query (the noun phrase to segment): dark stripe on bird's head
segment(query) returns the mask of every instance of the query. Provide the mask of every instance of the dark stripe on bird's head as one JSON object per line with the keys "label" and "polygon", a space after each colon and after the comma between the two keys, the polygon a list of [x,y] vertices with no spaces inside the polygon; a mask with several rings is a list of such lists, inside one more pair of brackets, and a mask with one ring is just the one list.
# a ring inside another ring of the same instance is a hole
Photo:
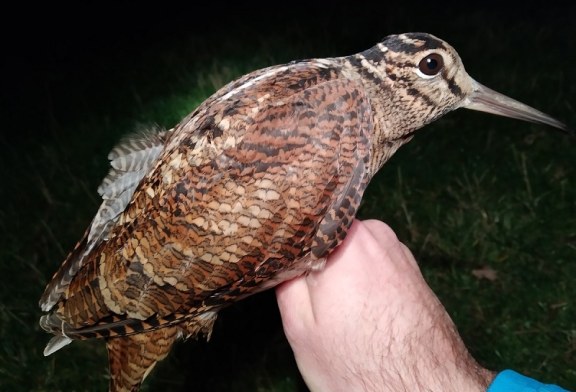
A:
{"label": "dark stripe on bird's head", "polygon": [[375,65],[377,65],[383,62],[384,62],[385,56],[385,52],[381,50],[379,46],[375,46],[371,48],[362,52],[361,55],[362,56],[367,60],[371,62]]}
{"label": "dark stripe on bird's head", "polygon": [[447,83],[448,87],[452,94],[461,97],[463,96],[463,93],[461,89],[454,80],[454,78],[450,78],[445,75],[443,75]]}
{"label": "dark stripe on bird's head", "polygon": [[378,85],[382,83],[382,77],[373,73],[370,69],[366,68],[362,63],[362,59],[365,59],[364,52],[357,55],[350,56],[348,59],[350,65],[356,69],[362,76],[374,83]]}
{"label": "dark stripe on bird's head", "polygon": [[427,107],[432,107],[436,106],[433,100],[427,95],[422,91],[415,88],[406,88],[406,93],[410,96],[414,97],[423,101]]}
{"label": "dark stripe on bird's head", "polygon": [[[389,50],[396,52],[401,52],[409,54],[414,54],[424,50],[440,49],[447,50],[447,49],[442,41],[426,33],[407,33],[400,35],[393,35],[385,37],[382,42]],[[417,40],[417,43],[413,42]]]}

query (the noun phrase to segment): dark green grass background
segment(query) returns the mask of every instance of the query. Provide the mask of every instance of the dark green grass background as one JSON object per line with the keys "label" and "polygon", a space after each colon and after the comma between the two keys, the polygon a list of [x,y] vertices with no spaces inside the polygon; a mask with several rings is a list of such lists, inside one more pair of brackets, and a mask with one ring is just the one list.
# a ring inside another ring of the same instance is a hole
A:
{"label": "dark green grass background", "polygon": [[[45,359],[41,353],[49,337],[39,329],[37,301],[47,281],[88,225],[99,204],[96,188],[107,171],[106,154],[123,135],[153,123],[169,128],[228,80],[257,68],[300,58],[345,55],[366,49],[387,34],[410,31],[427,31],[445,39],[458,49],[469,73],[482,83],[551,114],[576,128],[576,8],[546,3],[499,4],[483,3],[480,9],[454,2],[388,2],[341,5],[307,2],[164,5],[148,6],[125,2],[60,6],[25,4],[15,14],[4,14],[14,25],[2,24],[3,60],[1,65],[0,212],[0,391],[105,391],[107,358],[102,342],[78,342]],[[360,217],[386,220],[416,254],[426,278],[452,315],[473,355],[489,369],[513,368],[537,378],[576,390],[576,142],[541,126],[460,110],[424,129],[385,166],[367,190]],[[283,334],[272,291],[253,297],[222,312],[210,343],[194,342],[179,345],[146,382],[147,390],[198,391],[305,391]],[[471,270],[489,267],[498,272],[496,281],[476,279]]]}

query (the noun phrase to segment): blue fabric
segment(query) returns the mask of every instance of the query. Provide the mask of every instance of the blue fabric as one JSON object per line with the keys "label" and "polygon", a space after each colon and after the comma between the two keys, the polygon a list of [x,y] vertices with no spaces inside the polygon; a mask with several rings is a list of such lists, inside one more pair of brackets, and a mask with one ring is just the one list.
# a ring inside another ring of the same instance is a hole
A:
{"label": "blue fabric", "polygon": [[541,383],[531,378],[525,376],[512,370],[504,370],[498,374],[486,392],[570,392],[560,387],[555,385]]}

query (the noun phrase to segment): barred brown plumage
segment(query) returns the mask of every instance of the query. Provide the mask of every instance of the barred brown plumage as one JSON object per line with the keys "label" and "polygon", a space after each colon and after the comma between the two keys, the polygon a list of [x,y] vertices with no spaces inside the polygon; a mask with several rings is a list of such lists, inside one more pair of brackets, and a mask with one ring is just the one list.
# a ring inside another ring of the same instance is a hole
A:
{"label": "barred brown plumage", "polygon": [[[345,57],[299,61],[255,71],[223,87],[170,131],[148,134],[121,143],[110,155],[112,170],[99,189],[104,201],[89,229],[48,285],[39,305],[48,313],[39,321],[44,329],[56,335],[44,351],[47,356],[74,339],[106,338],[110,359],[111,391],[135,391],[156,362],[164,358],[178,337],[209,336],[219,308],[323,265],[327,255],[345,238],[369,181],[395,151],[413,137],[414,131],[452,110],[465,107],[547,124],[566,130],[564,125],[546,115],[484,87],[468,76],[454,48],[427,33],[392,35],[365,52]],[[422,61],[432,54],[434,62]]]}

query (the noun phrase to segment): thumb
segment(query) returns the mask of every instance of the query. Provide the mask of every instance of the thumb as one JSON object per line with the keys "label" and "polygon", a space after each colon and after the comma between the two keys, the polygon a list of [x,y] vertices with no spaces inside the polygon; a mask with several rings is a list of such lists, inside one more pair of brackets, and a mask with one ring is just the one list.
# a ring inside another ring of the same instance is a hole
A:
{"label": "thumb", "polygon": [[309,290],[305,276],[302,276],[283,283],[276,288],[276,297],[282,320],[284,330],[289,341],[298,336],[313,324],[314,318],[311,303]]}

